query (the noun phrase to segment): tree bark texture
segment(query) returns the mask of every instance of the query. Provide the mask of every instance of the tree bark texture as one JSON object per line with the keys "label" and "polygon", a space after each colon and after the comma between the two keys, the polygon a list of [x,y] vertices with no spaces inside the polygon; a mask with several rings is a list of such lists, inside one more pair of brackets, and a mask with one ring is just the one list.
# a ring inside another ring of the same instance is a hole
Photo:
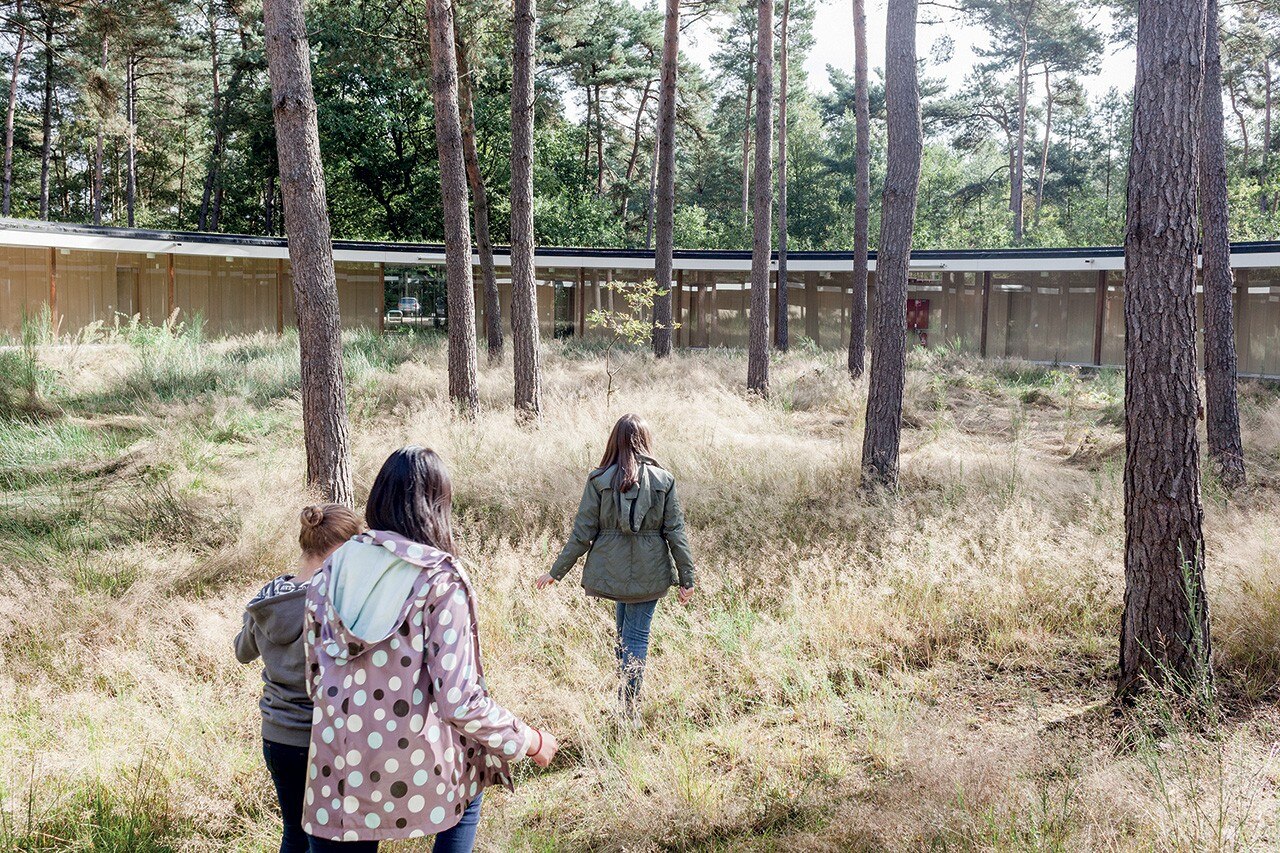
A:
{"label": "tree bark texture", "polygon": [[780,32],[778,127],[778,197],[777,201],[778,237],[777,313],[775,327],[775,345],[781,352],[789,349],[789,322],[787,256],[787,109],[788,85],[788,37],[790,0],[783,0],[783,7]]}
{"label": "tree bark texture", "polygon": [[309,486],[319,489],[327,500],[351,506],[353,499],[338,298],[310,62],[310,53],[301,0],[263,0],[264,38],[268,63],[286,229],[294,286],[301,359],[301,399]]}
{"label": "tree bark texture", "polygon": [[53,50],[55,5],[49,4],[45,10],[44,77],[44,90],[42,110],[42,134],[39,218],[43,220],[49,220],[50,202],[50,168],[52,153],[52,126],[54,66],[54,54]]}
{"label": "tree bark texture", "polygon": [[1224,486],[1230,490],[1244,484],[1245,474],[1237,395],[1237,362],[1233,315],[1234,280],[1230,264],[1227,169],[1223,104],[1221,94],[1221,59],[1218,18],[1218,0],[1206,0],[1206,56],[1202,129],[1200,208],[1202,233],[1204,309],[1204,363],[1208,454]]}
{"label": "tree bark texture", "polygon": [[897,486],[903,397],[906,361],[906,302],[908,274],[922,156],[922,133],[916,47],[917,0],[889,0],[887,9],[885,78],[888,140],[886,180],[882,203],[881,226],[877,266],[874,332],[862,455],[863,489],[882,487],[892,492]]}
{"label": "tree bark texture", "polygon": [[769,356],[770,270],[772,258],[772,204],[773,186],[772,173],[773,77],[773,0],[757,0],[756,104],[754,181],[752,202],[753,248],[752,254],[748,370],[747,385],[749,392],[766,397],[769,389]]}
{"label": "tree bark texture", "polygon": [[14,130],[22,54],[26,47],[27,27],[22,20],[22,12],[23,0],[17,0],[14,9],[14,18],[17,22],[18,30],[18,37],[13,58],[5,131],[5,144],[3,186],[3,198],[0,207],[4,216],[10,216],[11,207],[13,176]]}
{"label": "tree bark texture", "polygon": [[865,331],[867,323],[867,303],[870,191],[869,171],[870,159],[870,128],[865,0],[853,0],[855,47],[855,125],[856,139],[855,162],[854,261],[848,364],[851,379],[857,381],[863,376],[865,361]]}
{"label": "tree bark texture", "polygon": [[679,41],[679,0],[666,0],[660,88],[659,92],[657,190],[655,218],[655,279],[660,291],[654,303],[652,341],[654,356],[661,358],[671,354],[673,318],[672,299],[674,232],[675,179],[674,169],[677,77]]}
{"label": "tree bark texture", "polygon": [[1119,695],[1128,696],[1149,683],[1199,695],[1211,682],[1208,606],[1204,593],[1204,550],[1197,427],[1199,404],[1195,360],[1195,266],[1197,247],[1198,126],[1203,94],[1206,0],[1139,0],[1137,23],[1137,53],[1132,150],[1128,182],[1124,308],[1126,336],[1125,593],[1120,640]]}
{"label": "tree bark texture", "polygon": [[512,160],[510,220],[512,277],[511,315],[514,359],[514,404],[518,420],[537,421],[541,415],[541,384],[540,339],[536,300],[536,278],[534,262],[533,197],[533,133],[535,100],[534,85],[534,54],[536,29],[535,0],[514,0],[514,40],[511,107]]}
{"label": "tree bark texture", "polygon": [[485,325],[488,363],[493,364],[501,363],[504,347],[500,299],[493,257],[493,248],[489,230],[489,204],[485,182],[481,172],[477,147],[472,92],[470,80],[471,70],[467,45],[459,32],[456,36],[456,54],[458,69],[458,87],[463,149],[468,181],[471,192],[476,241],[484,284]]}
{"label": "tree bark texture", "polygon": [[474,418],[478,410],[478,391],[476,379],[477,345],[466,171],[459,106],[452,0],[427,0],[428,22],[436,137],[440,168],[447,284],[449,393],[460,413],[466,418]]}

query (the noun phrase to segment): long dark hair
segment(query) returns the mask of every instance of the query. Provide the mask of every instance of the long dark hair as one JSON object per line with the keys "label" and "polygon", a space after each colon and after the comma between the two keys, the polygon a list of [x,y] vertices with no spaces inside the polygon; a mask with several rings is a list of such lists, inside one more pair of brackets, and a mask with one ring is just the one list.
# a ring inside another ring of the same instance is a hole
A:
{"label": "long dark hair", "polygon": [[637,484],[641,457],[649,457],[652,438],[648,425],[639,415],[626,414],[617,421],[609,437],[603,457],[595,473],[603,472],[612,465],[617,465],[612,480],[613,489],[619,494],[624,493]]}
{"label": "long dark hair", "polygon": [[451,526],[452,488],[450,477],[438,455],[430,449],[414,445],[395,450],[385,461],[373,484],[366,507],[366,521],[371,529],[395,532],[413,541],[456,555]]}

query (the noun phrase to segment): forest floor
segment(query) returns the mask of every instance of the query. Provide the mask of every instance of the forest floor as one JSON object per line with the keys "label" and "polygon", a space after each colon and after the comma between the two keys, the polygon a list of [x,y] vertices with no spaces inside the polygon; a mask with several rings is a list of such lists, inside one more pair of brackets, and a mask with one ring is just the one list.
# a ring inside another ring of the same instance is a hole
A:
{"label": "forest floor", "polygon": [[[850,386],[838,355],[801,350],[775,360],[768,403],[744,395],[745,353],[683,352],[659,364],[634,353],[617,360],[611,401],[599,352],[556,343],[545,350],[545,424],[533,432],[517,429],[510,408],[510,364],[480,370],[482,412],[474,424],[452,417],[440,340],[355,334],[345,339],[357,491],[362,499],[383,457],[409,441],[438,448],[454,474],[460,542],[478,590],[489,683],[499,700],[562,737],[563,749],[550,771],[522,764],[516,791],[487,796],[479,849],[490,851],[617,850],[1280,850],[1280,397],[1265,385],[1241,386],[1250,485],[1230,500],[1205,476],[1206,528],[1218,702],[1192,720],[1158,695],[1122,714],[1111,706],[1122,593],[1122,379],[1014,363],[987,365],[946,353],[913,353],[907,392],[900,498],[866,501],[856,489],[865,390]],[[0,849],[30,850],[179,851],[274,850],[278,825],[258,733],[259,667],[237,665],[230,649],[244,603],[266,579],[293,566],[303,467],[296,338],[263,336],[208,343],[188,332],[130,328],[91,342],[0,351]],[[678,476],[700,574],[697,598],[687,611],[668,601],[658,608],[641,730],[629,734],[613,725],[612,613],[569,581],[536,595],[531,582],[551,564],[614,418],[639,411],[654,427],[657,457]]]}

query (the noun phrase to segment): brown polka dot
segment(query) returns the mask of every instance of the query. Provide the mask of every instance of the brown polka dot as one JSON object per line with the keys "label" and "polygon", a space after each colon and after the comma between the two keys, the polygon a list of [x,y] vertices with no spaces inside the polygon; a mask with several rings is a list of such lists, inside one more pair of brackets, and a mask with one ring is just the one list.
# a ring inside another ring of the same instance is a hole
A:
{"label": "brown polka dot", "polygon": [[408,715],[410,708],[409,704],[405,699],[400,699],[395,702],[393,706],[393,712],[398,717],[404,717]]}
{"label": "brown polka dot", "polygon": [[407,785],[403,780],[399,780],[390,785],[390,792],[393,797],[400,798],[404,797],[407,792]]}

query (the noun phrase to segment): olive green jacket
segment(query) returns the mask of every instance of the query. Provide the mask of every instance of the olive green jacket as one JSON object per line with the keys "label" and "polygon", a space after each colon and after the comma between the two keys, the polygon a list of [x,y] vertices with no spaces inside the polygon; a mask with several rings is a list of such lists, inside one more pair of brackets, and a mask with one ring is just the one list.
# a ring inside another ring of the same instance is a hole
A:
{"label": "olive green jacket", "polygon": [[562,580],[583,554],[587,555],[582,580],[583,588],[591,595],[624,602],[650,601],[664,596],[671,586],[693,587],[696,574],[686,534],[684,516],[676,494],[674,477],[651,459],[645,458],[639,468],[637,485],[619,497],[612,486],[614,466],[593,473],[586,484],[571,535],[549,573],[558,581]]}

